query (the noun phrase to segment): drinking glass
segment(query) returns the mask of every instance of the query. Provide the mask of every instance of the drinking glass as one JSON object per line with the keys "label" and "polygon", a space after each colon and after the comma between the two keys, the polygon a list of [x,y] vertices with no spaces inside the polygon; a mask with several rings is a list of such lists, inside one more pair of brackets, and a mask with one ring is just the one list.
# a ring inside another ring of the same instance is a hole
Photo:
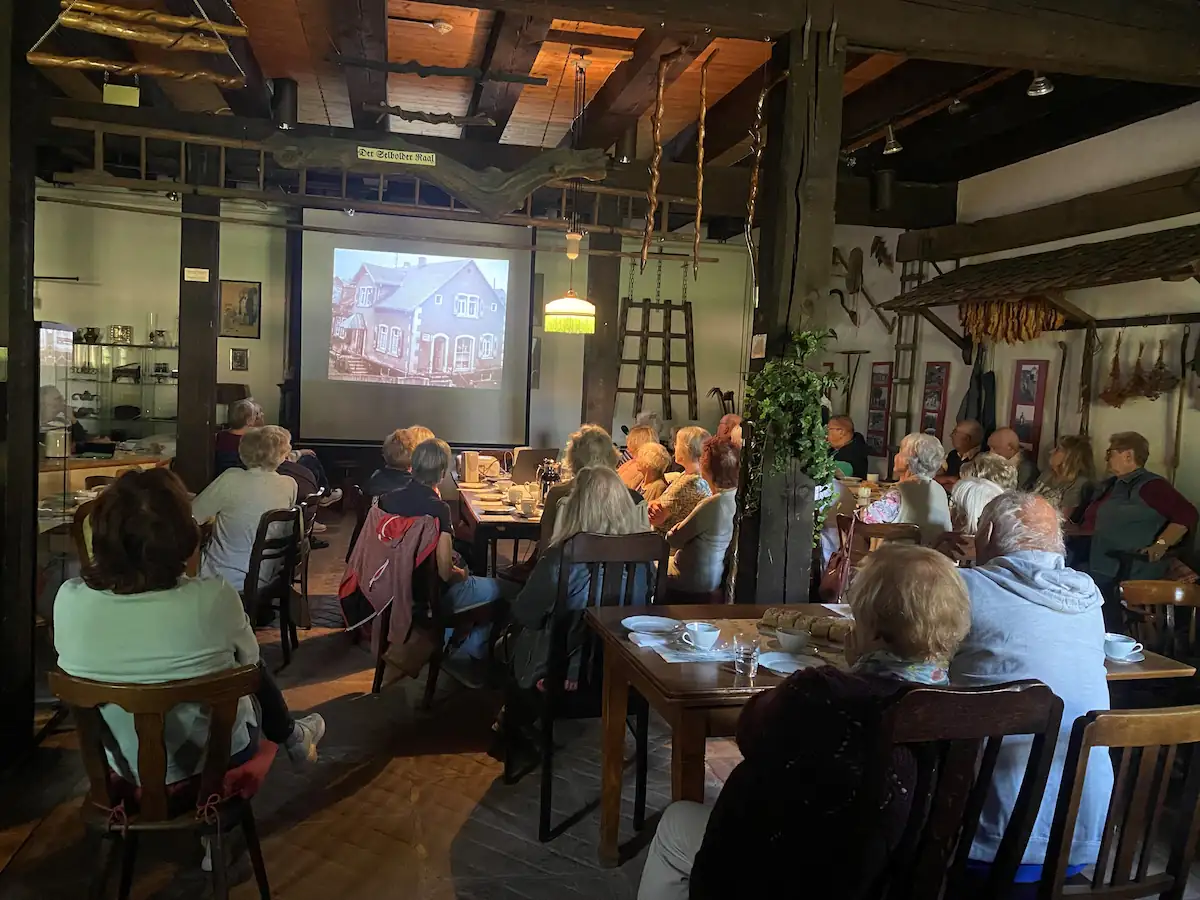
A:
{"label": "drinking glass", "polygon": [[734,664],[735,674],[742,676],[755,677],[758,669],[760,648],[758,634],[737,633],[734,638]]}

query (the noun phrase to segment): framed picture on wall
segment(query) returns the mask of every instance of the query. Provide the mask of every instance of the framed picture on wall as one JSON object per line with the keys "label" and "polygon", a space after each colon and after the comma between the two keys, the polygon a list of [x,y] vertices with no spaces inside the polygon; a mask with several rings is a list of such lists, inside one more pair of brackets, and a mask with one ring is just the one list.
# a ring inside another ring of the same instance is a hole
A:
{"label": "framed picture on wall", "polygon": [[1036,456],[1039,452],[1045,396],[1049,367],[1049,360],[1016,360],[1015,364],[1012,401],[1010,406],[1009,425],[1017,434],[1023,449]]}
{"label": "framed picture on wall", "polygon": [[259,339],[261,335],[261,282],[230,281],[222,280],[220,284],[219,305],[219,336],[248,339]]}
{"label": "framed picture on wall", "polygon": [[872,364],[868,411],[866,440],[870,455],[885,458],[888,454],[888,436],[891,395],[893,387],[893,364],[889,362],[878,362]]}
{"label": "framed picture on wall", "polygon": [[245,348],[230,348],[230,370],[243,372],[249,370],[249,350]]}
{"label": "framed picture on wall", "polygon": [[921,407],[921,432],[935,436],[941,441],[943,434],[950,366],[950,362],[926,362]]}

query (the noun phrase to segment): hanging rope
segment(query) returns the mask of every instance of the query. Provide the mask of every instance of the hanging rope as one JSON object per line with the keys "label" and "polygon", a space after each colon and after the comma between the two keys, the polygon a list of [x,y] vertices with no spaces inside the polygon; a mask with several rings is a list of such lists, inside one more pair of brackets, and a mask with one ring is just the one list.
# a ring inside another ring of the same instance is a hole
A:
{"label": "hanging rope", "polygon": [[708,67],[719,51],[715,49],[702,64],[700,84],[700,104],[697,134],[697,178],[696,211],[694,229],[692,269],[694,278],[698,276],[701,227],[703,208],[705,141],[706,131]]}

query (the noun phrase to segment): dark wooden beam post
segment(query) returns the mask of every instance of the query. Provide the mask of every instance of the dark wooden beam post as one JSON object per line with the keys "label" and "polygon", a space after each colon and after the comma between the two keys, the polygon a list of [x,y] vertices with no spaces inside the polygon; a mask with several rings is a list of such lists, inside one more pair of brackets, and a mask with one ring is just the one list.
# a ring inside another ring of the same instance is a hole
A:
{"label": "dark wooden beam post", "polygon": [[[620,359],[623,349],[619,344],[620,282],[622,256],[588,256],[587,299],[596,306],[596,331],[584,340],[584,377],[581,421],[599,425],[611,432],[615,415],[616,393],[620,370]],[[622,248],[622,236],[592,232],[588,237],[589,248],[618,251]],[[617,218],[616,204],[601,203],[601,224],[613,224]]]}
{"label": "dark wooden beam post", "polygon": [[0,347],[8,356],[0,362],[0,732],[7,736],[0,744],[0,768],[28,752],[34,737],[34,660],[38,413],[38,342],[34,322],[33,267],[34,169],[35,142],[26,135],[36,102],[33,72],[23,61],[30,10],[27,3],[0,2],[0,209],[5,210],[0,225],[0,284],[5,285],[0,301]]}
{"label": "dark wooden beam post", "polygon": [[[280,390],[280,424],[291,432],[294,441],[299,438],[300,411],[300,388],[302,317],[303,252],[304,232],[298,228],[287,230],[285,238],[285,320],[284,374]],[[288,210],[289,222],[298,226],[303,224],[303,210]]]}
{"label": "dark wooden beam post", "polygon": [[[178,450],[174,468],[192,491],[200,492],[212,478],[214,445],[217,365],[216,358],[219,318],[220,226],[218,222],[183,218],[181,225],[179,324]],[[189,147],[188,183],[213,185],[221,183],[216,147]],[[184,193],[182,210],[186,214],[220,216],[220,198]]]}
{"label": "dark wooden beam post", "polygon": [[[784,356],[791,333],[810,323],[816,303],[827,284],[831,263],[845,55],[844,42],[831,40],[828,22],[815,22],[811,31],[794,31],[777,44],[772,63],[789,75],[769,96],[767,146],[761,190],[759,290],[754,322],[755,335],[765,335],[768,359]],[[807,602],[810,588],[815,484],[790,461],[784,474],[773,474],[774,449],[767,443],[763,456],[762,491],[757,512],[742,519],[739,536],[739,566],[735,595],[738,602]],[[751,370],[760,370],[766,360],[753,360]]]}
{"label": "dark wooden beam post", "polygon": [[[501,72],[526,75],[530,73],[549,31],[552,20],[548,17],[528,16],[498,12],[495,17],[485,50],[481,67],[486,72]],[[495,126],[472,128],[467,134],[478,140],[498,143],[502,137],[522,92],[524,86],[516,83],[489,81],[481,81],[476,83],[467,115],[486,114],[496,122]]]}
{"label": "dark wooden beam post", "polygon": [[[336,49],[342,56],[388,62],[387,0],[338,0],[331,4]],[[345,66],[343,71],[347,86],[354,128],[383,133],[388,130],[388,116],[372,111],[387,102],[388,73],[356,66]]]}

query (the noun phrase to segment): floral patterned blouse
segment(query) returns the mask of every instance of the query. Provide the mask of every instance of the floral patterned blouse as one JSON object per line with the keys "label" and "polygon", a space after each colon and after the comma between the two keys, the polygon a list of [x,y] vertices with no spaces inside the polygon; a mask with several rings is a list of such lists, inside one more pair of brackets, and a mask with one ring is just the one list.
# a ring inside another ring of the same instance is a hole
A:
{"label": "floral patterned blouse", "polygon": [[659,499],[666,513],[666,518],[653,528],[660,533],[665,534],[673,527],[684,520],[692,511],[698,503],[712,495],[711,488],[700,474],[681,474],[666,490]]}

